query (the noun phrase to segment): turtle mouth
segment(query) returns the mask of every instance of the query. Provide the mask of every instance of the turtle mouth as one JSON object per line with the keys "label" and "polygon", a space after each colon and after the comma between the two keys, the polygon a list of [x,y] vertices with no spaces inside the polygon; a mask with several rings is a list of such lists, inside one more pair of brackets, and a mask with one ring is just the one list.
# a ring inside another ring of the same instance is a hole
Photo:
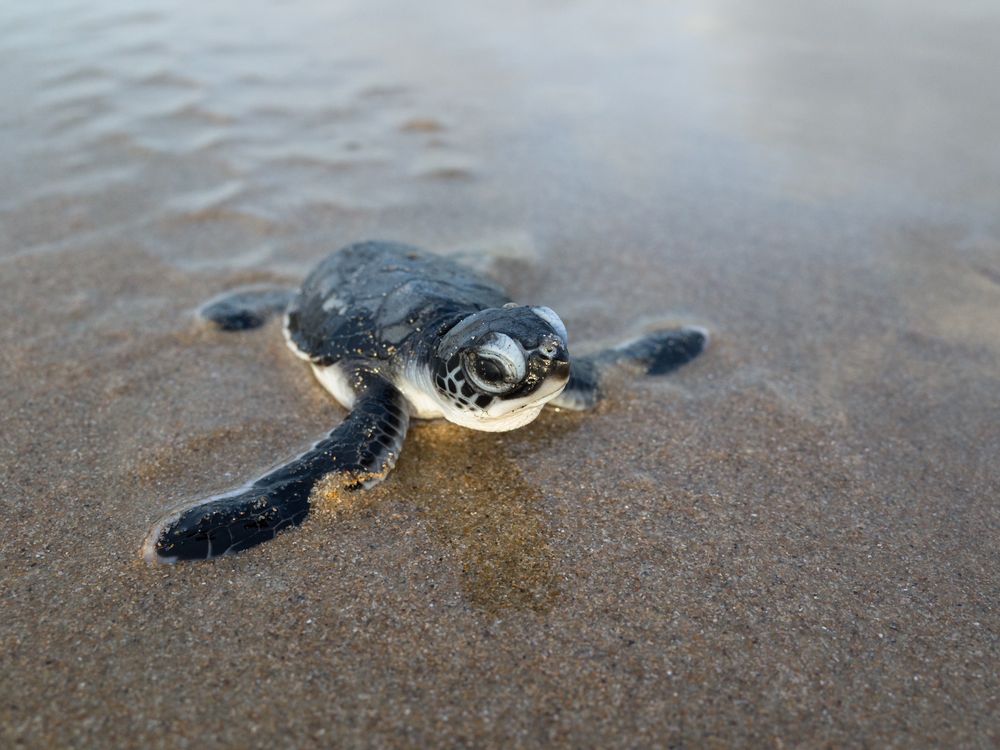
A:
{"label": "turtle mouth", "polygon": [[490,402],[484,405],[477,404],[472,405],[452,395],[449,400],[451,405],[445,412],[446,418],[455,423],[478,430],[501,432],[516,429],[533,421],[547,404],[561,394],[567,385],[569,368],[565,362],[562,367],[548,372],[541,380],[536,382],[530,392],[517,397],[490,397]]}
{"label": "turtle mouth", "polygon": [[559,380],[568,381],[570,374],[570,362],[567,355],[566,357],[556,360],[552,360],[550,364],[550,372],[548,377]]}

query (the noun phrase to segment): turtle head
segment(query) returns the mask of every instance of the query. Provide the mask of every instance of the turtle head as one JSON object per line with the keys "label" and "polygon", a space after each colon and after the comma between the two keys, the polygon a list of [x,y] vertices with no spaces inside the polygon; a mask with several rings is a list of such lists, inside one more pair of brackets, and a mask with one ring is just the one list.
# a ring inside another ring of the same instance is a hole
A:
{"label": "turtle head", "polygon": [[485,431],[504,431],[523,426],[535,418],[546,403],[560,394],[567,384],[570,371],[565,327],[556,313],[547,307],[534,307],[510,303],[501,308],[488,308],[462,319],[443,336],[432,362],[435,395],[447,420],[464,426]]}

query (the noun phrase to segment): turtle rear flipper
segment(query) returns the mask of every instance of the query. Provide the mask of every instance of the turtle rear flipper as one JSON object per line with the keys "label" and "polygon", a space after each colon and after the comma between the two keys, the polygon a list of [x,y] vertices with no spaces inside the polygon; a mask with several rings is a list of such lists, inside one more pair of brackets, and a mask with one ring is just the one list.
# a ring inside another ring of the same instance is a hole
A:
{"label": "turtle rear flipper", "polygon": [[344,489],[351,491],[374,485],[390,471],[399,455],[409,422],[407,405],[395,386],[372,376],[363,385],[354,409],[342,423],[307,452],[268,473],[244,488],[208,498],[167,516],[154,526],[143,545],[143,556],[150,563],[169,563],[189,559],[205,559],[243,550],[273,538],[282,530],[302,523],[310,510],[310,494],[319,481],[336,474]]}
{"label": "turtle rear flipper", "polygon": [[199,317],[211,323],[220,330],[231,331],[247,330],[259,327],[276,314],[283,313],[294,296],[295,290],[268,286],[253,286],[231,290],[212,299],[201,306],[198,311]]}
{"label": "turtle rear flipper", "polygon": [[569,381],[561,394],[551,402],[555,406],[572,410],[584,410],[594,407],[602,397],[602,384],[616,369],[637,370],[643,374],[658,376],[670,373],[700,355],[707,346],[709,335],[706,329],[692,326],[655,331],[620,345],[587,357],[576,358],[572,361]]}

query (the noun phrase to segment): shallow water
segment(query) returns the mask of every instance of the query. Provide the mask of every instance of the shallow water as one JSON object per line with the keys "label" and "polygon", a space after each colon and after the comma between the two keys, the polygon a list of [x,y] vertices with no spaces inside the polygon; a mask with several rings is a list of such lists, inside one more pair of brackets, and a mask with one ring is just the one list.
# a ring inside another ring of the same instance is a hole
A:
{"label": "shallow water", "polygon": [[[0,7],[0,276],[2,392],[0,590],[0,744],[170,747],[254,742],[291,746],[420,744],[630,746],[842,744],[988,746],[997,741],[1000,441],[1000,93],[995,49],[1000,13],[992,3],[727,3],[513,2],[493,10],[454,3],[325,3],[286,3],[7,3]],[[147,527],[170,505],[238,484],[326,431],[342,415],[285,349],[278,329],[228,336],[198,329],[190,311],[220,290],[248,282],[297,280],[330,249],[367,236],[403,240],[461,257],[495,274],[520,298],[559,310],[579,351],[663,321],[699,322],[714,331],[711,351],[671,378],[628,383],[593,415],[551,414],[511,435],[474,434],[439,424],[415,428],[396,473],[377,491],[257,550],[209,564],[147,569],[136,553]]]}

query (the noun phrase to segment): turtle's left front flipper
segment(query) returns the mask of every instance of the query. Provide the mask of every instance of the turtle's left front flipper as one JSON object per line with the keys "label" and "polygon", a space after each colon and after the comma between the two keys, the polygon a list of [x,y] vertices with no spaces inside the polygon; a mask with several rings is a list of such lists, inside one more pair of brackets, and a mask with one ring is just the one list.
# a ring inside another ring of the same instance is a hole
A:
{"label": "turtle's left front flipper", "polygon": [[629,370],[644,374],[657,376],[669,373],[694,359],[704,351],[708,342],[708,331],[699,327],[685,327],[655,331],[620,345],[593,355],[572,360],[570,378],[564,391],[550,403],[555,406],[575,410],[582,410],[594,407],[603,396],[603,386],[615,371]]}
{"label": "turtle's left front flipper", "polygon": [[356,490],[376,484],[392,469],[399,455],[409,422],[408,408],[403,397],[394,386],[375,376],[367,376],[353,410],[339,426],[304,454],[269,472],[246,487],[226,494],[210,497],[167,516],[154,526],[143,545],[143,557],[150,562],[170,563],[186,559],[205,559],[243,550],[273,538],[280,530],[302,523],[310,509],[310,494],[319,481],[333,475],[345,490]]}

